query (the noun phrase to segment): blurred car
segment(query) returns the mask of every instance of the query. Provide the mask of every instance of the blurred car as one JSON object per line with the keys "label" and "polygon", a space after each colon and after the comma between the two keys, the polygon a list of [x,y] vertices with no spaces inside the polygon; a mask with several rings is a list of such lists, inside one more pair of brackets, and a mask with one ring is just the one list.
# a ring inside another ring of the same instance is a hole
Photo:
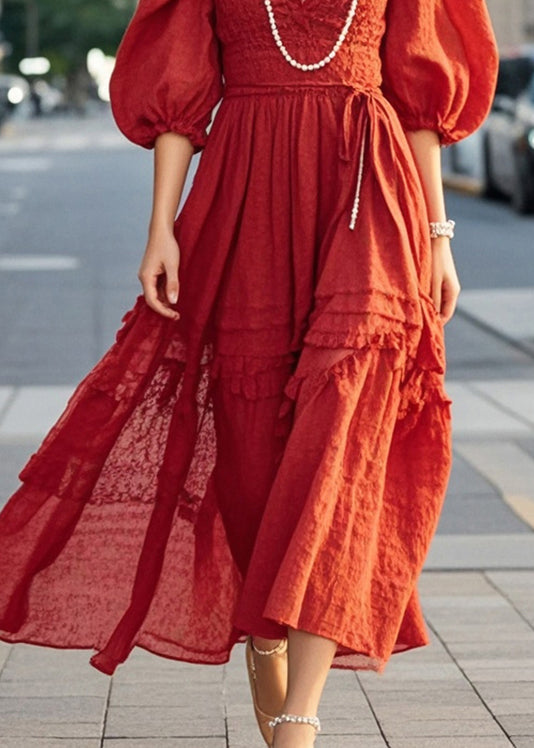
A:
{"label": "blurred car", "polygon": [[483,148],[484,191],[487,198],[503,195],[509,197],[515,210],[520,213],[534,212],[534,56],[529,55],[501,60],[496,93],[492,108],[484,127]]}
{"label": "blurred car", "polygon": [[20,76],[7,74],[0,74],[0,123],[12,113],[17,108],[29,101],[30,93],[30,87],[27,81]]}
{"label": "blurred car", "polygon": [[53,86],[43,79],[37,79],[30,84],[31,94],[34,110],[34,115],[45,115],[54,113],[63,107],[64,103],[64,97],[62,92],[57,88]]}

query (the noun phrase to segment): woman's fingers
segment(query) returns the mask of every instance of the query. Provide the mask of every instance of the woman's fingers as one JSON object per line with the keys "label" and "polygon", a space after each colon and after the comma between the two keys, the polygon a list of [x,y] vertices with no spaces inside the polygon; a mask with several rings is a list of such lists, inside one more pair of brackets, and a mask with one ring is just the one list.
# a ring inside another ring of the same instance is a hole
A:
{"label": "woman's fingers", "polygon": [[161,231],[150,234],[145,254],[138,273],[138,277],[141,282],[146,302],[149,307],[158,313],[170,319],[178,320],[180,316],[176,309],[171,308],[178,302],[179,286],[179,280],[178,273],[180,254],[175,237],[167,231]]}
{"label": "woman's fingers", "polygon": [[165,266],[165,274],[166,278],[165,289],[166,297],[169,303],[173,305],[177,304],[179,291],[178,270],[178,262],[172,262],[168,261]]}
{"label": "woman's fingers", "polygon": [[170,319],[178,319],[179,315],[176,311],[170,308],[164,301],[160,291],[161,285],[161,273],[156,273],[145,268],[139,275],[142,286],[145,299],[149,307],[158,313]]}

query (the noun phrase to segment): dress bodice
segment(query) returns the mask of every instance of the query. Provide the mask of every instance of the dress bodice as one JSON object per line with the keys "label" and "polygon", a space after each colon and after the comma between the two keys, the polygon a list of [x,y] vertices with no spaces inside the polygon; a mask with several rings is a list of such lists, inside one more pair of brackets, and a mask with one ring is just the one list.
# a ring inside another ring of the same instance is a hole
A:
{"label": "dress bodice", "polygon": [[[347,84],[362,89],[377,88],[382,81],[381,70],[380,45],[385,29],[386,0],[360,0],[346,37],[334,58],[320,70],[304,71],[289,64],[280,52],[272,35],[267,11],[263,0],[215,0],[215,32],[221,44],[221,62],[225,80],[229,85],[286,83],[319,84],[332,83]],[[331,51],[346,21],[352,3],[348,0],[272,0],[273,13],[282,40],[291,56],[305,64],[317,62]]]}
{"label": "dress bodice", "polygon": [[[214,107],[224,94],[226,85],[339,84],[362,90],[377,90],[386,97],[406,130],[429,129],[436,131],[444,145],[465,138],[481,124],[491,106],[496,82],[498,50],[484,0],[360,0],[350,29],[335,57],[321,69],[304,71],[289,64],[275,45],[263,0],[141,0],[120,45],[111,82],[111,104],[118,126],[133,142],[151,148],[158,134],[171,130],[188,136],[197,152],[205,146]],[[273,12],[284,45],[299,62],[316,63],[332,50],[348,15],[350,0],[272,0]]]}

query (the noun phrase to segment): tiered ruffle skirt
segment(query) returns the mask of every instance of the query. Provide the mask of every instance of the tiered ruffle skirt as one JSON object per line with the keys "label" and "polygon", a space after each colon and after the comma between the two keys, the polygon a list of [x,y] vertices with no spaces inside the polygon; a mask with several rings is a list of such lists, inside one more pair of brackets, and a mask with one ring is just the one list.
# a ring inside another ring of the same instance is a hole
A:
{"label": "tiered ruffle skirt", "polygon": [[[181,253],[179,322],[167,320],[149,309],[141,295],[125,316],[113,346],[77,387],[62,415],[21,472],[22,484],[0,514],[0,639],[59,647],[96,649],[90,663],[110,675],[136,645],[166,657],[211,664],[227,662],[233,645],[250,633],[275,638],[292,625],[338,641],[333,666],[383,671],[391,654],[429,643],[416,585],[442,508],[451,465],[451,402],[444,389],[445,357],[442,323],[430,297],[431,252],[422,190],[406,138],[393,110],[377,92],[363,92],[349,99],[356,117],[347,121],[346,87],[317,87],[229,91],[219,107],[190,192],[174,226]],[[367,141],[358,218],[353,231],[349,225],[363,131]]]}

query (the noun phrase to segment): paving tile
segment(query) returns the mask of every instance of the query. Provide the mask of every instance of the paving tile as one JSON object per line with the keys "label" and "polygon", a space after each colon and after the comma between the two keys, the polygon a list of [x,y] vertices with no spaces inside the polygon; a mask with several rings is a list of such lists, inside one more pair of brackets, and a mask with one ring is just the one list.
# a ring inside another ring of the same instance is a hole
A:
{"label": "paving tile", "polygon": [[55,386],[40,387],[34,386],[18,388],[0,423],[0,438],[5,439],[32,438],[43,436],[55,422],[63,410],[73,390],[73,387]]}
{"label": "paving tile", "polygon": [[20,485],[20,481],[18,475],[32,454],[38,446],[38,441],[24,440],[22,444],[15,444],[0,442],[0,510],[4,506],[7,501]]}
{"label": "paving tile", "polygon": [[10,400],[14,394],[14,388],[6,386],[0,386],[0,420],[5,409]]}
{"label": "paving tile", "polygon": [[379,683],[362,679],[362,681],[365,691],[373,698],[372,694],[376,692],[386,693],[390,691],[398,691],[400,687],[406,691],[421,691],[434,692],[438,693],[442,691],[453,690],[457,691],[460,690],[470,691],[471,687],[458,670],[458,675],[453,678],[425,680],[421,678],[401,680],[390,680],[386,678]]}
{"label": "paving tile", "polygon": [[174,738],[158,738],[151,740],[149,746],[145,737],[136,739],[128,738],[105,738],[102,745],[111,748],[227,748],[227,743],[226,738],[220,737],[208,737],[198,738],[194,737]]}
{"label": "paving tile", "polygon": [[[448,378],[453,370],[455,378],[469,379],[495,376],[495,371],[500,376],[524,376],[525,370],[530,368],[532,361],[525,353],[507,344],[490,332],[474,326],[471,321],[456,313],[453,318],[445,327],[445,333],[447,350]],[[447,193],[450,201],[451,193]],[[462,289],[462,296],[466,292]]]}
{"label": "paving tile", "polygon": [[502,661],[508,661],[509,659],[528,658],[532,656],[534,644],[534,638],[533,641],[517,641],[490,643],[492,642],[463,642],[449,643],[450,648],[452,653],[459,662],[465,659],[487,658],[496,664]]}
{"label": "paving tile", "polygon": [[13,722],[28,719],[38,719],[44,722],[58,722],[74,723],[78,721],[96,722],[100,720],[104,713],[106,703],[105,698],[84,696],[63,696],[59,698],[49,698],[45,697],[35,698],[30,697],[4,698],[0,700],[0,715],[4,722]]}
{"label": "paving tile", "polygon": [[508,734],[513,738],[514,736],[529,737],[534,740],[534,712],[529,714],[518,713],[518,714],[503,715],[499,717],[499,721]]}
{"label": "paving tile", "polygon": [[[505,715],[532,715],[534,711],[533,706],[533,694],[531,693],[530,697],[516,698],[485,698],[488,708],[499,718]],[[534,737],[534,729],[532,733]]]}
{"label": "paving tile", "polygon": [[486,595],[479,594],[475,596],[469,595],[435,595],[425,600],[425,608],[442,614],[449,613],[455,617],[460,613],[465,615],[469,619],[480,620],[480,616],[486,614],[490,616],[497,616],[502,613],[505,616],[518,616],[510,604],[500,593],[494,590]]}
{"label": "paving tile", "polygon": [[532,690],[534,695],[534,672],[531,667],[526,667],[522,668],[516,667],[512,669],[503,666],[498,668],[467,668],[466,671],[469,678],[472,683],[477,684],[484,682],[494,682],[503,683],[508,682],[515,683],[526,682],[532,684]]}
{"label": "paving tile", "polygon": [[167,707],[173,708],[187,704],[196,704],[204,702],[215,703],[222,699],[222,686],[218,683],[194,684],[182,683],[180,688],[175,688],[166,683],[155,682],[143,683],[113,683],[110,700],[110,706],[144,706]]}
{"label": "paving tile", "polygon": [[457,570],[484,569],[488,570],[503,569],[531,569],[533,565],[534,551],[534,533],[504,533],[502,534],[438,534],[434,535],[424,566],[424,570]]}
{"label": "paving tile", "polygon": [[518,416],[529,421],[534,428],[534,380],[529,379],[521,380],[516,380],[500,379],[502,380],[471,381],[470,383],[477,391],[482,393],[498,405],[514,413]]}
{"label": "paving tile", "polygon": [[[389,742],[390,748],[451,748],[451,739],[446,737],[436,738],[425,737],[421,738],[414,737],[404,738],[390,737]],[[492,736],[462,737],[461,748],[509,748],[514,745],[505,735],[500,736]]]}
{"label": "paving tile", "polygon": [[497,594],[494,588],[481,571],[466,571],[452,570],[442,571],[429,569],[422,572],[418,581],[418,587],[421,597],[425,599],[433,597],[454,596],[470,597],[477,596],[485,596]]}
{"label": "paving tile", "polygon": [[458,451],[499,489],[505,500],[523,520],[532,526],[534,522],[534,459],[517,444],[509,440],[479,440],[475,442],[468,442],[457,445]]}
{"label": "paving tile", "polygon": [[[486,438],[491,434],[512,437],[530,436],[531,428],[520,419],[511,415],[502,408],[489,401],[486,397],[472,389],[468,383],[448,380],[447,385],[447,391],[453,402],[452,407],[453,433],[455,437],[482,437]],[[458,448],[458,441],[455,447]]]}
{"label": "paving tile", "polygon": [[101,743],[100,738],[52,738],[10,737],[2,737],[1,748],[100,748]]}
{"label": "paving tile", "polygon": [[[381,736],[376,736],[340,736],[330,737],[326,735],[321,735],[317,742],[317,746],[321,748],[385,748],[387,745]],[[248,746],[243,746],[243,748],[251,748]],[[230,748],[234,748],[232,743]]]}
{"label": "paving tile", "polygon": [[373,691],[371,698],[374,709],[378,711],[385,709],[389,712],[404,709],[406,713],[416,715],[420,709],[431,708],[441,705],[446,709],[462,706],[471,708],[484,707],[483,702],[466,680],[465,687],[458,689],[448,689],[442,692],[436,689],[432,690],[408,690],[403,685],[398,685],[398,690],[389,690],[381,692]]}
{"label": "paving tile", "polygon": [[[449,644],[457,642],[506,642],[510,640],[531,642],[534,643],[534,632],[528,624],[522,620],[511,625],[485,623],[477,626],[476,624],[457,624],[447,621],[441,620],[435,624],[444,640]],[[433,620],[431,615],[428,615],[429,620]]]}
{"label": "paving tile", "polygon": [[520,340],[529,339],[532,335],[532,325],[531,321],[534,315],[534,296],[533,289],[529,287],[519,288],[520,287],[509,288],[470,289],[463,291],[458,303],[458,307],[501,333],[514,340]]}
{"label": "paving tile", "polygon": [[[51,680],[44,677],[40,680],[10,680],[0,677],[0,699],[10,698],[74,697],[99,697],[106,698],[109,688],[109,684],[102,680],[96,681],[89,681],[82,679],[69,678],[64,680]],[[33,672],[35,678],[39,673]]]}
{"label": "paving tile", "polygon": [[[118,667],[113,677],[114,683],[165,683],[212,684],[217,682],[222,683],[224,675],[224,665],[196,665],[162,657],[146,652],[142,655],[138,654],[133,659],[134,650],[126,662]],[[142,652],[141,648],[137,648],[137,652]]]}
{"label": "paving tile", "polygon": [[222,705],[215,707],[211,705],[199,705],[199,711],[192,707],[182,709],[178,707],[173,709],[150,707],[110,707],[108,711],[105,729],[105,737],[143,738],[194,737],[220,737],[225,735],[225,726]]}
{"label": "paving tile", "polygon": [[447,488],[447,495],[446,502],[452,497],[458,496],[462,500],[466,497],[474,497],[479,496],[482,498],[491,497],[500,498],[500,494],[490,482],[463,457],[454,448],[451,472],[449,482]]}
{"label": "paving tile", "polygon": [[469,705],[463,703],[451,704],[445,699],[434,697],[434,703],[413,703],[408,704],[400,700],[395,703],[377,703],[373,697],[373,705],[380,721],[382,721],[382,714],[388,720],[393,720],[395,723],[438,720],[464,721],[469,720],[485,720],[489,716],[487,708],[479,698],[476,703]]}
{"label": "paving tile", "polygon": [[522,532],[527,533],[532,531],[531,527],[524,522],[503,499],[500,495],[488,493],[486,494],[464,495],[456,497],[448,495],[443,507],[436,532],[442,534],[470,533],[475,534],[511,533]]}
{"label": "paving tile", "polygon": [[476,687],[478,691],[483,699],[516,699],[531,698],[532,694],[532,686],[530,682],[526,681],[518,682],[496,681],[488,681],[486,682],[479,682]]}
{"label": "paving tile", "polygon": [[455,681],[462,678],[455,664],[451,662],[446,663],[434,664],[419,663],[415,664],[405,662],[389,668],[387,675],[388,683],[391,684],[399,682],[422,680],[426,682],[448,680]]}
{"label": "paving tile", "polygon": [[11,653],[12,645],[2,641],[0,641],[0,676],[1,678],[1,673],[7,661],[7,660]]}
{"label": "paving tile", "polygon": [[327,735],[337,735],[341,736],[346,735],[363,736],[367,735],[371,736],[380,734],[376,721],[373,717],[363,718],[355,714],[353,718],[345,717],[343,711],[336,715],[335,711],[321,709],[321,720],[322,734]]}
{"label": "paving tile", "polygon": [[[485,657],[462,656],[457,658],[458,663],[465,669],[469,671],[477,671],[486,669],[490,670],[519,670],[530,669],[534,671],[534,657],[514,657],[510,655],[507,659],[505,651],[501,657]],[[532,651],[528,654],[532,655]]]}
{"label": "paving tile", "polygon": [[3,721],[0,725],[0,742],[3,747],[5,738],[14,738],[18,737],[26,739],[31,737],[36,738],[62,738],[66,739],[85,738],[100,738],[101,734],[101,722],[79,722],[71,724],[62,722],[45,722],[41,720],[29,720],[25,718],[22,720],[16,720]]}
{"label": "paving tile", "polygon": [[513,441],[509,440],[481,440],[474,442],[465,442],[458,445],[459,452],[490,481],[504,493],[519,494],[524,493],[529,496],[533,488],[530,480],[534,474],[534,458]]}
{"label": "paving tile", "polygon": [[391,737],[467,737],[497,736],[503,733],[489,714],[486,719],[453,721],[449,719],[419,720],[400,722],[384,717],[379,718],[380,724],[387,739]]}
{"label": "paving tile", "polygon": [[513,600],[515,595],[521,595],[523,592],[532,597],[534,594],[534,570],[516,570],[512,572],[504,570],[494,570],[486,572],[487,578],[496,585],[496,587]]}

